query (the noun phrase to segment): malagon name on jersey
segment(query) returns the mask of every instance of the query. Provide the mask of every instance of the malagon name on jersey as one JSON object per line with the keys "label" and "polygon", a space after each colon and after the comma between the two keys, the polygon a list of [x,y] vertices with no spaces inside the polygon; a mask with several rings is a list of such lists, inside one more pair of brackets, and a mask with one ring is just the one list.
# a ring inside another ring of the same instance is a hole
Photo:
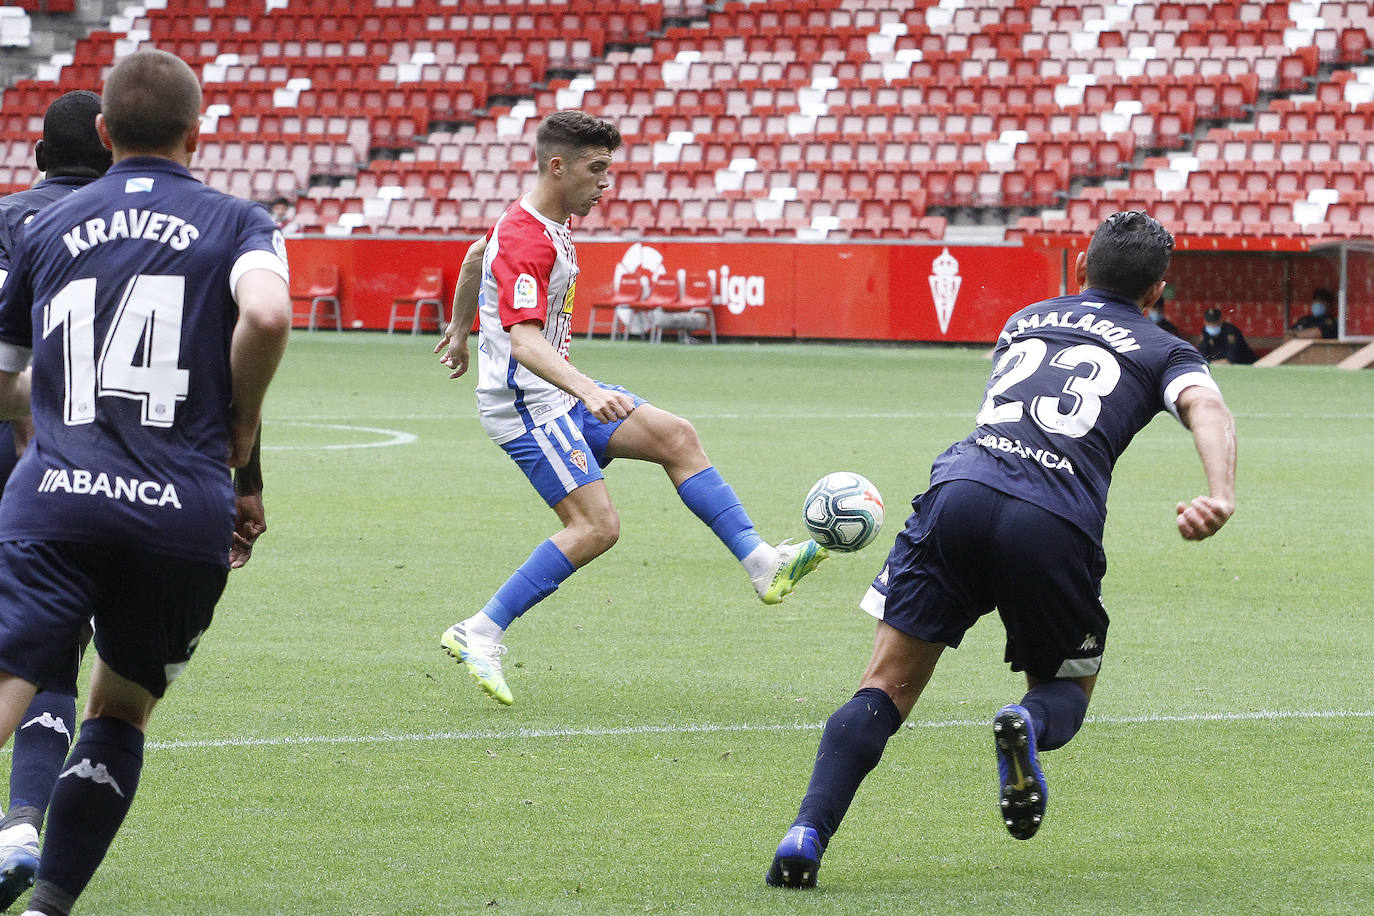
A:
{"label": "malagon name on jersey", "polygon": [[[1009,340],[1038,328],[1051,327],[1084,330],[1101,338],[1115,351],[1122,354],[1141,349],[1131,331],[1095,314],[1089,313],[1075,319],[1073,309],[1035,314],[1018,321],[1016,329],[1007,333]],[[1089,308],[1093,304],[1084,302]]]}

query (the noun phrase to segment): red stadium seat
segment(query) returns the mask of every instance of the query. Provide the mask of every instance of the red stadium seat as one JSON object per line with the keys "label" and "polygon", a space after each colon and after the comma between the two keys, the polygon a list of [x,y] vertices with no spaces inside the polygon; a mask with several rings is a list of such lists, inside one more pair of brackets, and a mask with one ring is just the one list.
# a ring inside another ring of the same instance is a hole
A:
{"label": "red stadium seat", "polygon": [[[422,269],[414,289],[407,295],[398,296],[393,299],[388,326],[388,334],[393,333],[398,322],[409,322],[412,335],[418,334],[422,323],[426,320],[426,312],[433,308],[433,319],[436,332],[441,331],[446,321],[443,298],[443,269],[438,267],[427,267]],[[403,313],[404,309],[409,309],[409,314]]]}

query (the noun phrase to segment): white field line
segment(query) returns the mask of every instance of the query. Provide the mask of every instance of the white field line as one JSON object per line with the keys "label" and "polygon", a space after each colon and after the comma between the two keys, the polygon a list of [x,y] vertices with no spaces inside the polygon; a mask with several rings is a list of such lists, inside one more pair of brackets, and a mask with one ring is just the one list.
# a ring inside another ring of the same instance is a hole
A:
{"label": "white field line", "polygon": [[[771,419],[860,420],[909,419],[973,419],[968,410],[932,411],[908,411],[863,412],[843,411],[825,413],[812,411],[748,411],[742,412],[694,411],[686,415],[690,419],[743,420]],[[476,419],[477,415],[475,408],[459,412],[333,416],[327,415],[312,415],[295,417],[267,418],[267,424],[276,423],[286,425],[319,425],[329,421],[380,421],[384,422],[466,420]],[[1335,421],[1374,420],[1374,413],[1271,413],[1234,411],[1236,418],[1262,420],[1330,420]]]}
{"label": "white field line", "polygon": [[[798,723],[785,724],[674,724],[575,729],[571,728],[456,731],[419,734],[390,734],[351,736],[287,736],[271,738],[242,737],[211,740],[156,740],[147,742],[146,749],[153,750],[254,747],[287,747],[321,745],[355,745],[453,741],[472,742],[543,739],[588,738],[652,735],[729,734],[822,730],[823,723]],[[1264,711],[1233,713],[1168,714],[1129,716],[1089,716],[1087,722],[1096,725],[1324,719],[1355,719],[1374,718],[1374,710],[1354,711]],[[990,720],[961,720],[908,722],[907,729],[938,728],[987,727]]]}
{"label": "white field line", "polygon": [[356,432],[365,432],[387,437],[380,441],[348,444],[294,445],[279,445],[264,443],[261,448],[265,451],[338,450],[383,447],[411,444],[419,438],[411,433],[389,429],[348,424],[299,421],[276,420],[273,424],[283,426],[306,427]]}

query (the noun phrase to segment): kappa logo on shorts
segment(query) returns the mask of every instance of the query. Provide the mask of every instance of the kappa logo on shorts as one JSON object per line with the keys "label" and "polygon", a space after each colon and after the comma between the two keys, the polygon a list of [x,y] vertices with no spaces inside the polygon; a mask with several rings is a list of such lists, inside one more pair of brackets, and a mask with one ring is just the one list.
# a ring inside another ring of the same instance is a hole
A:
{"label": "kappa logo on shorts", "polygon": [[569,454],[572,461],[579,469],[583,473],[587,473],[587,461],[585,453],[579,449],[573,449]]}

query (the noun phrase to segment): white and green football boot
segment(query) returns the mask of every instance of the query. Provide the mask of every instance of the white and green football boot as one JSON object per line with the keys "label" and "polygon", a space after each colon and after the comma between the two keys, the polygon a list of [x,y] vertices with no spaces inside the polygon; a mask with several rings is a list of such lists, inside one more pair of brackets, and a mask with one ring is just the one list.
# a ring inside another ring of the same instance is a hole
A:
{"label": "white and green football boot", "polygon": [[771,574],[765,573],[752,579],[759,598],[766,604],[775,606],[794,590],[797,583],[829,556],[828,551],[813,540],[809,539],[800,544],[791,544],[786,540],[776,546],[777,562]]}
{"label": "white and green football boot", "polygon": [[462,662],[484,692],[503,705],[513,705],[513,696],[503,676],[500,656],[506,653],[506,647],[498,641],[469,632],[461,621],[447,629],[440,638],[441,645],[448,654]]}

